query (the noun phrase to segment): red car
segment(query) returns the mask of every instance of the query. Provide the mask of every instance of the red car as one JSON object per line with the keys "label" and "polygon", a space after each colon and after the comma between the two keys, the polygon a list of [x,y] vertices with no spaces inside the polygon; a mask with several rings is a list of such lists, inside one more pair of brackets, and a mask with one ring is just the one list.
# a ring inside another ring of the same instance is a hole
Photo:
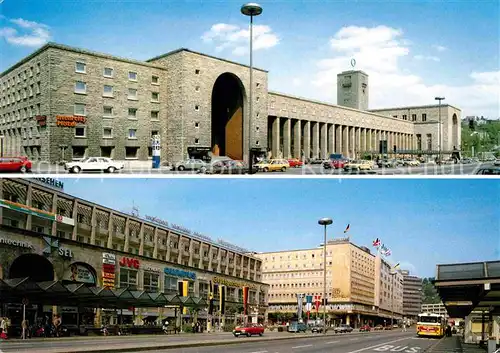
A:
{"label": "red car", "polygon": [[362,332],[369,332],[373,329],[368,325],[363,325],[365,326],[360,327],[359,331]]}
{"label": "red car", "polygon": [[238,326],[233,330],[233,334],[236,338],[240,336],[245,335],[249,337],[253,335],[257,335],[262,336],[264,332],[264,327],[260,325],[254,324],[247,324],[249,325],[242,326]]}
{"label": "red car", "polygon": [[303,161],[300,160],[296,158],[292,159],[288,159],[288,161],[290,168],[298,168],[303,166]]}
{"label": "red car", "polygon": [[343,159],[335,159],[333,160],[325,161],[323,164],[323,168],[328,169],[343,169],[347,163],[347,160]]}
{"label": "red car", "polygon": [[0,172],[19,172],[23,173],[30,172],[32,167],[32,162],[26,157],[0,157]]}

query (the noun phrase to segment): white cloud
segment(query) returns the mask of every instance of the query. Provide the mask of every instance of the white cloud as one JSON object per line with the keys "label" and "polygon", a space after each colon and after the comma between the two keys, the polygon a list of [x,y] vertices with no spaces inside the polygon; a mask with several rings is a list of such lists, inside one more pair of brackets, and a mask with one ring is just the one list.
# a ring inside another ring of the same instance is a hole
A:
{"label": "white cloud", "polygon": [[[249,43],[250,33],[249,29],[233,25],[223,23],[219,23],[212,26],[210,30],[204,33],[201,38],[206,43],[211,44],[215,44],[216,51],[219,52],[226,50],[230,50],[234,55],[241,56],[249,52]],[[273,33],[271,27],[264,25],[253,25],[253,49],[258,50],[271,48],[275,46],[279,43],[279,39],[277,35]]]}
{"label": "white cloud", "polygon": [[13,45],[35,47],[40,46],[48,42],[51,38],[49,28],[47,25],[19,18],[20,19],[11,19],[10,22],[15,25],[18,29],[11,27],[0,28],[0,37],[2,37],[9,43]]}
{"label": "white cloud", "polygon": [[[352,69],[350,65],[351,59],[355,57],[356,63],[355,69],[364,70],[369,76],[370,102],[370,109],[385,108],[400,106],[434,104],[434,97],[438,95],[446,97],[446,102],[462,109],[463,116],[470,115],[482,115],[495,118],[500,116],[499,102],[500,92],[500,71],[467,73],[463,84],[458,86],[452,86],[445,83],[429,84],[417,73],[409,71],[405,63],[409,58],[411,42],[403,37],[403,31],[385,26],[378,26],[373,28],[349,26],[339,30],[329,42],[332,52],[331,57],[318,59],[311,75],[312,79],[299,87],[294,87],[292,78],[287,82],[279,82],[276,89],[293,94],[330,102],[336,102],[337,74],[343,71]],[[438,61],[436,57],[421,57],[417,55],[412,58]]]}
{"label": "white cloud", "polygon": [[414,59],[421,61],[425,61],[425,60],[429,61],[433,61],[437,62],[441,61],[439,60],[441,59],[435,56],[428,56],[420,55],[416,55],[415,54]]}
{"label": "white cloud", "polygon": [[433,45],[433,48],[439,52],[442,52],[447,50],[447,48],[443,46],[439,45]]}

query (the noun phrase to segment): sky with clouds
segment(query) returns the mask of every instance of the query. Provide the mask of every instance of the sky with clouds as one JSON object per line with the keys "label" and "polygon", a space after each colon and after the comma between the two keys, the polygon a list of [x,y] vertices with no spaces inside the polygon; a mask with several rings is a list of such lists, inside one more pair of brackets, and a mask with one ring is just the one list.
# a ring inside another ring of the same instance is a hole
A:
{"label": "sky with clouds", "polygon": [[466,179],[433,180],[417,179],[256,179],[109,179],[62,178],[66,193],[118,210],[129,213],[135,204],[142,217],[149,215],[174,223],[216,239],[221,238],[234,244],[258,252],[317,247],[322,242],[323,232],[316,220],[323,217],[331,217],[335,221],[328,229],[328,238],[343,237],[346,226],[350,223],[351,242],[374,249],[371,242],[378,237],[393,252],[388,260],[421,276],[434,276],[436,264],[496,260],[500,258],[500,232],[499,211],[500,185],[496,180]]}
{"label": "sky with clouds", "polygon": [[[370,77],[370,108],[433,104],[436,95],[447,97],[445,102],[462,108],[464,114],[500,118],[499,2],[495,0],[465,1],[402,0],[398,1],[348,0],[325,1],[262,0],[263,14],[254,19],[254,59],[256,66],[269,70],[269,90],[336,103],[336,74],[351,68],[351,58],[356,60],[356,68],[366,71]],[[6,69],[48,41],[60,43],[140,60],[144,60],[181,47],[187,48],[246,64],[249,60],[249,34],[248,19],[240,13],[241,3],[233,0],[225,1],[197,0],[175,1],[150,0],[136,1],[73,0],[67,1],[3,0],[0,4],[0,72]]]}

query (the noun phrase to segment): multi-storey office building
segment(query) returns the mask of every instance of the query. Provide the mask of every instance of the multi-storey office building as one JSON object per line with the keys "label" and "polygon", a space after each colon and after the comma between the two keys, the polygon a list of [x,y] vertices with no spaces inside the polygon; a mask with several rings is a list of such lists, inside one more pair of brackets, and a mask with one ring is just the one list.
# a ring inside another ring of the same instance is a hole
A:
{"label": "multi-storey office building", "polygon": [[421,303],[421,312],[426,313],[432,313],[436,314],[443,315],[448,318],[449,316],[447,311],[443,303],[431,304],[427,304],[423,303],[422,305]]}
{"label": "multi-storey office building", "polygon": [[[61,190],[32,179],[4,179],[0,183],[0,279],[29,277],[38,282],[56,280],[84,283],[100,287],[110,285],[117,288],[129,288],[154,292],[177,293],[179,281],[188,280],[188,295],[207,299],[210,282],[226,286],[226,313],[232,320],[240,313],[244,287],[248,287],[248,314],[253,321],[262,321],[266,318],[268,285],[262,283],[262,261],[251,253],[221,240],[215,242],[209,238],[152,216],[141,217],[136,214],[128,214],[66,194]],[[116,271],[105,274],[103,268],[103,257],[116,259]],[[161,309],[162,316],[173,316],[172,310]],[[145,310],[151,316],[159,316],[159,311]],[[133,315],[126,310],[124,315]],[[62,248],[69,250],[60,252]]]}
{"label": "multi-storey office building", "polygon": [[[260,69],[254,70],[254,87],[249,88],[249,70],[247,66],[184,49],[177,50],[146,61],[136,61],[50,43],[0,74],[0,130],[6,154],[25,154],[33,158],[54,161],[76,159],[86,156],[109,156],[118,159],[148,159],[151,155],[151,135],[160,135],[162,156],[169,161],[177,161],[191,153],[225,155],[238,159],[247,159],[249,147],[273,156],[323,158],[333,152],[355,157],[366,151],[379,152],[380,141],[387,141],[388,149],[437,151],[439,118],[437,106],[414,107],[368,111],[368,75],[360,71],[343,72],[338,76],[339,96],[337,105],[305,99],[268,91],[268,72]],[[441,112],[442,150],[451,150],[453,146],[460,147],[460,110],[449,105],[442,105]],[[253,92],[252,142],[248,139],[250,128],[248,121],[250,88]]]}
{"label": "multi-storey office building", "polygon": [[[327,313],[332,323],[345,323],[358,327],[365,323],[389,323],[392,316],[395,320],[401,319],[402,309],[402,285],[398,286],[399,276],[392,282],[387,270],[388,262],[379,256],[372,255],[368,248],[355,245],[347,239],[338,239],[327,242],[326,250],[327,254],[327,293]],[[296,250],[260,253],[256,255],[263,261],[263,281],[269,284],[269,312],[275,314],[283,312],[297,313],[297,295],[302,294],[323,297],[324,284],[323,246],[317,248]],[[394,285],[394,296],[389,295]],[[318,310],[322,313],[323,307]]]}
{"label": "multi-storey office building", "polygon": [[422,299],[422,279],[416,276],[412,276],[408,270],[401,271],[403,278],[403,313],[406,319],[416,319],[418,315],[421,311]]}

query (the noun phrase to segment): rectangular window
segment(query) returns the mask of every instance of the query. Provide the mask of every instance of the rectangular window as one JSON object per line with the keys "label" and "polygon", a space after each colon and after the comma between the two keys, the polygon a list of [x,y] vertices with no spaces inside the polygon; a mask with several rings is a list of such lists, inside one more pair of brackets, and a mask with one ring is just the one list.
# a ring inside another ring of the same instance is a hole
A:
{"label": "rectangular window", "polygon": [[32,77],[33,75],[33,67],[30,67],[29,70],[29,77]]}
{"label": "rectangular window", "polygon": [[151,100],[154,102],[159,102],[159,93],[157,92],[152,92],[151,96]]}
{"label": "rectangular window", "polygon": [[417,119],[417,115],[416,114],[412,114],[412,121],[416,121]]}
{"label": "rectangular window", "polygon": [[86,64],[82,62],[76,62],[75,72],[80,73],[86,73]]}
{"label": "rectangular window", "polygon": [[426,122],[427,118],[426,114],[424,114],[426,113],[422,114],[422,122]]}
{"label": "rectangular window", "polygon": [[110,138],[114,137],[112,135],[112,128],[110,127],[104,127],[103,130],[103,137],[106,138]]}
{"label": "rectangular window", "polygon": [[42,64],[38,63],[36,65],[36,73],[39,74],[41,70],[41,65]]}
{"label": "rectangular window", "polygon": [[130,81],[137,81],[137,72],[135,72],[129,71],[128,77]]}
{"label": "rectangular window", "polygon": [[86,94],[86,83],[81,81],[76,81],[75,86],[75,90],[74,92],[78,94]]}
{"label": "rectangular window", "polygon": [[159,275],[155,273],[145,272],[144,273],[143,290],[149,292],[158,292],[159,288]]}
{"label": "rectangular window", "polygon": [[103,73],[104,77],[112,78],[113,76],[113,69],[111,68],[104,68],[104,72]]}
{"label": "rectangular window", "polygon": [[113,86],[109,85],[104,85],[104,88],[103,95],[107,97],[112,97],[113,95]]}
{"label": "rectangular window", "polygon": [[86,135],[85,127],[76,127],[75,130],[75,137],[85,137]]}
{"label": "rectangular window", "polygon": [[86,116],[86,105],[84,104],[76,103],[74,106],[74,115],[85,116]]}
{"label": "rectangular window", "polygon": [[129,129],[128,136],[129,139],[137,139],[136,132],[138,130],[134,129]]}
{"label": "rectangular window", "polygon": [[159,120],[159,111],[151,111],[151,120]]}
{"label": "rectangular window", "polygon": [[133,120],[137,119],[137,109],[135,108],[129,108],[128,111],[128,118],[131,119],[135,119]]}
{"label": "rectangular window", "polygon": [[29,96],[32,97],[34,93],[34,85],[30,85],[29,88]]}
{"label": "rectangular window", "polygon": [[152,84],[157,85],[159,84],[159,76],[153,75],[152,78]]}
{"label": "rectangular window", "polygon": [[36,114],[39,115],[40,115],[41,109],[41,105],[39,102],[36,106]]}
{"label": "rectangular window", "polygon": [[36,87],[36,93],[37,95],[41,93],[41,82],[37,82]]}
{"label": "rectangular window", "polygon": [[129,287],[130,290],[137,290],[137,278],[138,272],[135,270],[121,268],[120,271],[120,287],[123,288]]}
{"label": "rectangular window", "polygon": [[133,100],[137,100],[137,89],[129,88],[128,91],[128,99]]}
{"label": "rectangular window", "polygon": [[103,109],[103,116],[108,117],[112,117],[113,115],[113,107],[109,106],[104,106]]}
{"label": "rectangular window", "polygon": [[170,276],[165,276],[164,278],[165,280],[164,289],[166,293],[171,292],[177,292],[178,288],[177,289],[178,278]]}

